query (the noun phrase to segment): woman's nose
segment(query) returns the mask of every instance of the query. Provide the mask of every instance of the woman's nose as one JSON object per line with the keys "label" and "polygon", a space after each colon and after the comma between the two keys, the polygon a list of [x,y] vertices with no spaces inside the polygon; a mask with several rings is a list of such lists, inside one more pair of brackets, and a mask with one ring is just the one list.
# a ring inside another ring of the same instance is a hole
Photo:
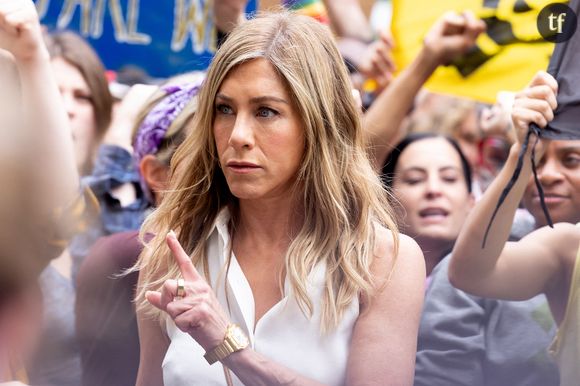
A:
{"label": "woman's nose", "polygon": [[247,115],[239,112],[236,116],[233,129],[230,136],[229,143],[231,146],[237,149],[247,148],[249,149],[254,146],[254,136],[252,124],[252,121]]}

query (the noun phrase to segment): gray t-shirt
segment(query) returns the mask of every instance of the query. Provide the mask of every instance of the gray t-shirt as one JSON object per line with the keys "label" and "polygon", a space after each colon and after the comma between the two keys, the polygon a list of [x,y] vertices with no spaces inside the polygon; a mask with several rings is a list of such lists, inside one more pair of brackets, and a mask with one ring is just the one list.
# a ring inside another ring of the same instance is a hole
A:
{"label": "gray t-shirt", "polygon": [[507,301],[482,298],[470,295],[452,286],[448,279],[449,255],[436,266],[432,273],[430,284],[427,290],[419,331],[416,369],[415,374],[415,386],[453,386],[457,385],[474,386],[544,386],[559,385],[559,375],[557,367],[547,351],[556,333],[556,326],[551,315],[545,295],[538,296],[526,301]]}
{"label": "gray t-shirt", "polygon": [[41,340],[31,364],[27,369],[31,386],[79,386],[81,382],[81,364],[79,347],[76,340],[75,327],[75,291],[71,280],[60,274],[56,269],[49,265],[42,273],[40,277],[40,283],[43,295],[43,314]]}

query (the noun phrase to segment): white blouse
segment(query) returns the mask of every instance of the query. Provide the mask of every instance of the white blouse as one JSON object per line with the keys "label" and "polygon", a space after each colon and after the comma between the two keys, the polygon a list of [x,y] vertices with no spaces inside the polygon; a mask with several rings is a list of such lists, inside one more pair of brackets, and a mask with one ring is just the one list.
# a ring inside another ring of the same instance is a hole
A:
{"label": "white blouse", "polygon": [[[255,306],[251,288],[233,254],[227,278],[225,273],[230,240],[228,230],[230,215],[227,210],[223,210],[217,218],[207,247],[211,284],[222,307],[229,315],[231,322],[238,324],[249,337],[251,347],[257,352],[277,363],[286,366],[301,375],[328,385],[344,385],[350,343],[353,329],[359,314],[359,303],[357,298],[353,300],[336,329],[322,336],[320,332],[321,303],[324,285],[325,265],[320,263],[311,274],[308,286],[308,293],[313,303],[313,315],[310,319],[304,316],[292,294],[287,279],[285,283],[285,296],[269,310],[255,323]],[[226,385],[223,367],[219,361],[210,366],[203,357],[205,351],[190,335],[179,330],[171,319],[167,318],[166,329],[171,342],[163,362],[163,377],[165,386],[209,385]],[[241,381],[231,372],[234,385],[242,385]]]}

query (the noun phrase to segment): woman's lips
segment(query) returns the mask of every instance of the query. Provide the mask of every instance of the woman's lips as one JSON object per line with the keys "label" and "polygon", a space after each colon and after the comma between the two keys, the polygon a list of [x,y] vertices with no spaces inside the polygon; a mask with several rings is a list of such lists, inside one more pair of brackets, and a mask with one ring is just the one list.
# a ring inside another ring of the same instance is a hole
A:
{"label": "woman's lips", "polygon": [[246,174],[251,173],[259,169],[261,169],[261,167],[253,163],[247,162],[243,162],[231,161],[233,162],[228,162],[226,166],[230,170],[235,173],[242,174]]}
{"label": "woman's lips", "polygon": [[[544,202],[548,205],[556,205],[565,201],[569,198],[568,197],[564,195],[556,194],[544,194]],[[533,198],[534,203],[539,203],[540,199],[539,195],[535,195]]]}
{"label": "woman's lips", "polygon": [[430,223],[438,223],[444,221],[448,217],[449,213],[447,210],[441,208],[432,207],[426,208],[419,211],[419,216],[423,222]]}

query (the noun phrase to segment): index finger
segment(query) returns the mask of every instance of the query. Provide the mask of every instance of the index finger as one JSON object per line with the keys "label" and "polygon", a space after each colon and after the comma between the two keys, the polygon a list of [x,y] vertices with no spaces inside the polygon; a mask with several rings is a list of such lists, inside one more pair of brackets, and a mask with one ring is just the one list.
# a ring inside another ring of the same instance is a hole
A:
{"label": "index finger", "polygon": [[202,276],[197,271],[192,263],[190,258],[187,253],[186,253],[177,239],[174,231],[170,231],[166,237],[166,241],[178,265],[182,275],[185,280],[190,281],[194,281],[203,280]]}

